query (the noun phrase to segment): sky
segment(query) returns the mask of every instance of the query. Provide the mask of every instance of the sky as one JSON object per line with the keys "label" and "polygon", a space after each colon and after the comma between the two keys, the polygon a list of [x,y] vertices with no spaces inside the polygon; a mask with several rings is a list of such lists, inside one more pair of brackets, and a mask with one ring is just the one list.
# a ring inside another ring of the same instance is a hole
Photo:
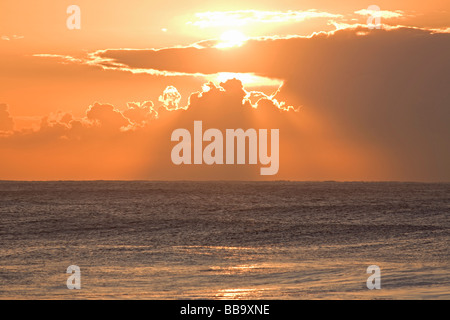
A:
{"label": "sky", "polygon": [[[0,180],[265,180],[416,181],[433,182],[450,181],[450,128],[448,124],[450,117],[450,3],[444,0],[416,1],[247,1],[103,1],[2,0],[0,6]],[[215,127],[225,135],[226,129],[279,129],[279,169],[275,175],[260,175],[261,164],[173,164],[170,154],[177,142],[170,139],[174,130],[183,128],[194,134],[194,121],[202,121],[204,131]],[[72,5],[79,7],[79,19],[73,16]],[[80,28],[72,28],[78,20]],[[368,8],[377,5],[380,11]]]}

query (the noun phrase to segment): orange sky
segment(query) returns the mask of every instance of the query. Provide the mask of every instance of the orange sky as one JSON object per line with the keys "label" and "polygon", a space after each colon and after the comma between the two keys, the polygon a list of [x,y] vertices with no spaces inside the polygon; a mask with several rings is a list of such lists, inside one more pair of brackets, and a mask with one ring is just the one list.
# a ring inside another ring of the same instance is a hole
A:
{"label": "orange sky", "polygon": [[[41,1],[3,0],[0,6],[0,179],[41,180],[70,179],[230,179],[450,181],[450,149],[448,142],[450,51],[450,4],[446,1],[323,1],[136,1]],[[259,165],[174,166],[170,160],[170,133],[179,127],[192,130],[193,120],[202,120],[207,128],[280,129],[280,170],[276,176],[259,177]],[[362,10],[374,3],[383,10],[382,29],[369,30],[366,25],[367,17]],[[81,30],[69,30],[66,26],[67,6],[77,4],[81,10]],[[235,77],[242,82],[226,81]]]}

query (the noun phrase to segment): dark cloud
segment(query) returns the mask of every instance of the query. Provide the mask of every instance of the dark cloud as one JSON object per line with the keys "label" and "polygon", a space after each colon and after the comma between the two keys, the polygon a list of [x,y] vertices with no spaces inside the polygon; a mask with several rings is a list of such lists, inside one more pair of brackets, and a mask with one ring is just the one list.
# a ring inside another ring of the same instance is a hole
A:
{"label": "dark cloud", "polygon": [[[289,75],[300,73],[310,67],[310,62],[314,66],[319,61],[323,63],[322,59],[352,52],[356,54],[364,54],[372,60],[378,60],[374,53],[389,50],[387,46],[393,46],[395,50],[400,49],[408,41],[410,45],[425,51],[434,51],[435,48],[425,48],[421,45],[429,42],[447,47],[449,33],[436,33],[426,30],[411,28],[395,28],[387,30],[369,30],[363,27],[340,30],[330,33],[319,33],[310,37],[270,38],[251,39],[243,46],[224,50],[212,47],[192,47],[166,48],[158,50],[150,49],[112,49],[97,51],[96,56],[106,59],[111,59],[126,68],[147,69],[185,73],[193,73],[212,74],[220,72],[252,72],[270,77],[289,79]],[[394,57],[397,53],[392,52]],[[320,56],[316,57],[319,52]]]}
{"label": "dark cloud", "polygon": [[129,102],[127,105],[127,109],[122,112],[123,116],[136,125],[143,125],[147,124],[150,120],[154,119],[156,115],[155,107],[152,101],[146,101],[142,103],[136,102]]}
{"label": "dark cloud", "polygon": [[[250,41],[242,47],[224,50],[212,48],[175,48],[159,50],[139,50],[135,51],[107,50],[102,53],[102,57],[115,59],[119,62],[134,68],[147,68],[177,72],[199,72],[207,74],[221,72],[251,72],[262,76],[283,79],[284,85],[277,96],[282,101],[287,101],[289,105],[302,106],[302,114],[312,113],[327,122],[337,138],[377,148],[386,158],[394,179],[450,180],[450,153],[449,136],[450,100],[448,86],[450,79],[450,34],[414,28],[392,28],[385,30],[358,28],[340,30],[333,33],[322,33],[309,37],[294,37],[287,39],[270,38]],[[250,98],[258,98],[254,93]]]}
{"label": "dark cloud", "polygon": [[[34,154],[43,161],[33,163],[35,171],[31,173],[34,177],[49,174],[47,166],[54,168],[50,175],[62,174],[66,179],[73,179],[75,173],[83,178],[117,178],[117,174],[127,171],[131,175],[121,178],[149,179],[259,179],[259,166],[242,165],[238,166],[175,166],[170,159],[171,150],[174,145],[170,139],[172,131],[181,127],[192,131],[194,121],[203,120],[205,130],[209,128],[217,128],[224,131],[228,128],[276,128],[285,121],[289,113],[278,108],[267,96],[261,95],[259,101],[266,100],[266,105],[259,110],[246,98],[250,93],[245,90],[239,80],[233,79],[217,85],[211,83],[205,84],[204,89],[191,95],[187,106],[178,109],[162,104],[156,107],[150,100],[142,103],[134,102],[128,103],[126,109],[121,111],[112,105],[97,102],[88,107],[85,118],[76,118],[67,113],[59,113],[50,117],[44,117],[37,132],[27,130],[13,133],[7,138],[0,139],[0,148],[14,150],[2,159],[4,169],[18,162],[16,158],[22,159],[24,152]],[[278,119],[279,123],[274,126],[268,119]],[[257,112],[262,117],[258,121]],[[75,157],[77,164],[73,164]],[[107,175],[102,177],[99,173]],[[109,166],[111,171],[106,171]]]}
{"label": "dark cloud", "polygon": [[86,115],[87,119],[106,128],[110,129],[117,130],[125,128],[131,124],[129,120],[119,111],[115,109],[113,105],[107,104],[103,104],[96,102],[86,111]]}

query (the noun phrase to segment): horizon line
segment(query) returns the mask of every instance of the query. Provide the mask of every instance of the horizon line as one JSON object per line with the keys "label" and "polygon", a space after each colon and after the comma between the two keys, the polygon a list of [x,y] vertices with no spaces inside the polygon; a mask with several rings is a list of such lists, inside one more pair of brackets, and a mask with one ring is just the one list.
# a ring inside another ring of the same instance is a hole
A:
{"label": "horizon line", "polygon": [[322,183],[392,183],[416,183],[429,184],[446,183],[450,183],[450,181],[422,181],[400,180],[285,180],[282,179],[278,180],[237,180],[231,179],[223,180],[225,179],[209,180],[191,180],[185,179],[163,180],[141,179],[87,179],[83,180],[79,179],[61,179],[39,180],[4,179],[0,179],[0,183],[5,182],[256,182],[266,183],[271,182],[281,182]]}

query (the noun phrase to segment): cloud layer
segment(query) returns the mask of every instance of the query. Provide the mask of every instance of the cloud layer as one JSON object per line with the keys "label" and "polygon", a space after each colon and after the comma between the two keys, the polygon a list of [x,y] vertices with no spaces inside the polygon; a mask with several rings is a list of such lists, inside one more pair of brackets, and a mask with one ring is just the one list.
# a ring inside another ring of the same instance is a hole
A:
{"label": "cloud layer", "polygon": [[[399,180],[450,181],[448,165],[450,159],[449,136],[450,100],[448,86],[450,82],[450,35],[414,28],[396,28],[377,30],[356,27],[306,37],[264,38],[249,41],[241,47],[224,51],[204,45],[156,50],[103,50],[95,53],[100,65],[106,60],[125,69],[154,70],[193,74],[197,73],[210,74],[221,72],[253,73],[265,77],[281,79],[285,82],[275,94],[269,95],[262,92],[245,90],[238,80],[230,80],[220,85],[209,83],[191,95],[186,106],[180,104],[180,94],[175,86],[168,86],[157,102],[130,102],[124,109],[104,103],[95,103],[89,107],[84,118],[76,119],[66,114],[57,119],[44,119],[38,132],[18,132],[0,140],[0,149],[11,150],[2,161],[2,176],[14,175],[14,165],[29,153],[38,155],[34,169],[24,173],[59,177],[149,179],[259,179],[257,167],[198,166],[182,167],[170,163],[170,133],[177,128],[192,128],[193,120],[201,120],[208,128],[280,128],[280,172],[274,179],[309,180]],[[9,116],[4,106],[0,118],[2,126],[10,128]],[[288,106],[301,107],[297,112]],[[57,155],[45,156],[49,152]]]}
{"label": "cloud layer", "polygon": [[298,22],[314,18],[337,18],[342,17],[342,15],[319,11],[313,9],[304,11],[298,10],[296,11],[292,10],[283,12],[281,11],[269,11],[247,10],[225,11],[212,11],[196,13],[194,21],[189,21],[185,24],[191,24],[200,28],[219,27],[236,27],[250,24],[267,23],[275,23]]}

